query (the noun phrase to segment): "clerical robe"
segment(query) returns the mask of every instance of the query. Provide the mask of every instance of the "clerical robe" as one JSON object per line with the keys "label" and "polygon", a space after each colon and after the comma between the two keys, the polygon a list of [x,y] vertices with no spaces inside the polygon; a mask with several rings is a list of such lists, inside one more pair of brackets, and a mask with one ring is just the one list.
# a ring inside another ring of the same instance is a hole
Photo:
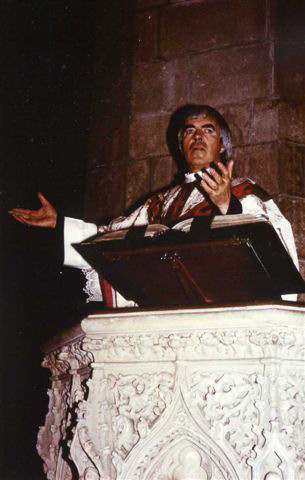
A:
{"label": "clerical robe", "polygon": [[[88,301],[104,301],[108,307],[120,307],[135,306],[134,302],[126,300],[105,281],[99,279],[98,275],[76,251],[70,244],[79,242],[99,232],[104,233],[152,223],[159,223],[171,226],[178,222],[192,217],[218,215],[222,213],[209,202],[201,191],[194,187],[195,177],[193,173],[187,173],[183,183],[171,187],[157,194],[153,195],[129,215],[117,217],[108,224],[99,226],[79,220],[66,217],[64,224],[65,265],[81,268],[86,278],[86,284],[85,291],[88,296]],[[252,180],[243,178],[237,178],[232,180],[232,196],[227,214],[243,213],[263,216],[267,221],[271,223],[297,268],[298,262],[294,238],[290,224],[268,194]],[[296,300],[296,295],[286,295],[282,298],[289,300]]]}

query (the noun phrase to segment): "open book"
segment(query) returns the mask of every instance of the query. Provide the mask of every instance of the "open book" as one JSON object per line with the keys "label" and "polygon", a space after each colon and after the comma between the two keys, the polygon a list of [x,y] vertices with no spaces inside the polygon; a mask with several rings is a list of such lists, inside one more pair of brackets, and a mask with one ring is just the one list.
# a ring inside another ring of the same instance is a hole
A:
{"label": "open book", "polygon": [[[235,214],[233,215],[222,215],[214,217],[210,226],[211,229],[215,229],[224,227],[233,226],[263,222],[268,222],[266,218],[262,215],[242,214]],[[194,218],[190,218],[179,222],[172,227],[171,228],[162,224],[150,224],[146,225],[142,235],[145,237],[152,237],[157,236],[170,230],[176,231],[180,231],[185,233],[189,233],[194,220]],[[91,244],[107,241],[111,241],[124,240],[130,231],[129,228],[104,233],[100,233],[89,239],[82,242],[82,245]]]}

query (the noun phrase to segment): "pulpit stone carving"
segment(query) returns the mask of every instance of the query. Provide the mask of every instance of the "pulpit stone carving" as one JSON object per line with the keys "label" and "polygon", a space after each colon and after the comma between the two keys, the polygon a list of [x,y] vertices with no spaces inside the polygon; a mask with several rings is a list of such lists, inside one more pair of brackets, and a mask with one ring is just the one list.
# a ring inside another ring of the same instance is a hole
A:
{"label": "pulpit stone carving", "polygon": [[304,376],[305,306],[280,303],[228,308],[207,308],[183,310],[117,312],[90,316],[81,323],[76,336],[75,331],[48,345],[43,365],[51,370],[52,387],[49,391],[49,408],[44,426],[40,428],[38,439],[38,451],[43,460],[46,478],[57,480],[79,479],[122,480],[299,480],[305,479],[304,405],[305,383]]}

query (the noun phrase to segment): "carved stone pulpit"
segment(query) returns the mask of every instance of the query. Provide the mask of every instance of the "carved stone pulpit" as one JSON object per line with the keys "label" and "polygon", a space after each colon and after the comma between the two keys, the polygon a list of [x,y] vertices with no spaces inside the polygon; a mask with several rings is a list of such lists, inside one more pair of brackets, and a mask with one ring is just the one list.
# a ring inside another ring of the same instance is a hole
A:
{"label": "carved stone pulpit", "polygon": [[275,304],[258,304],[232,307],[153,311],[118,311],[90,316],[73,329],[46,344],[43,366],[50,369],[52,385],[48,392],[49,408],[44,426],[39,429],[37,449],[43,460],[46,478],[57,480],[79,479],[156,480],[305,480],[304,406],[305,382],[304,377],[305,305],[280,302]]}

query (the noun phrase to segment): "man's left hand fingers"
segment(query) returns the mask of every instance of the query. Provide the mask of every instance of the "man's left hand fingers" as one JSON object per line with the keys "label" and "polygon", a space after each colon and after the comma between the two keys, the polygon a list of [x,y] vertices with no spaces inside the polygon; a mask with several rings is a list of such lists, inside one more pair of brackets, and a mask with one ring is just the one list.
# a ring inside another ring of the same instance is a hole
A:
{"label": "man's left hand fingers", "polygon": [[33,212],[33,210],[28,209],[15,208],[11,209],[8,213],[9,213],[13,215],[15,214],[20,215],[29,214]]}
{"label": "man's left hand fingers", "polygon": [[218,183],[206,173],[204,173],[202,178],[203,178],[205,183],[213,190],[216,190],[218,187]]}
{"label": "man's left hand fingers", "polygon": [[16,220],[20,222],[20,223],[27,224],[26,220],[24,219],[22,215],[17,214],[13,213],[10,214],[16,219],[14,220]]}
{"label": "man's left hand fingers", "polygon": [[227,179],[231,180],[233,171],[234,161],[232,160],[230,160],[227,165],[225,165],[221,162],[218,162],[217,165],[218,169],[220,170],[222,179]]}
{"label": "man's left hand fingers", "polygon": [[218,161],[217,166],[219,169],[221,173],[222,178],[229,178],[229,171],[227,167],[221,162],[219,162]]}
{"label": "man's left hand fingers", "polygon": [[221,184],[223,182],[223,178],[221,174],[219,174],[212,166],[209,171],[210,175],[212,176],[214,180],[217,184]]}
{"label": "man's left hand fingers", "polygon": [[202,187],[204,188],[205,192],[209,194],[209,195],[213,194],[214,190],[214,189],[211,188],[208,184],[204,178],[203,177],[201,184]]}
{"label": "man's left hand fingers", "polygon": [[227,165],[226,167],[222,162],[218,162],[217,166],[221,171],[224,177],[228,177],[228,178],[232,179],[232,175],[233,171],[234,161],[232,160],[230,160]]}

